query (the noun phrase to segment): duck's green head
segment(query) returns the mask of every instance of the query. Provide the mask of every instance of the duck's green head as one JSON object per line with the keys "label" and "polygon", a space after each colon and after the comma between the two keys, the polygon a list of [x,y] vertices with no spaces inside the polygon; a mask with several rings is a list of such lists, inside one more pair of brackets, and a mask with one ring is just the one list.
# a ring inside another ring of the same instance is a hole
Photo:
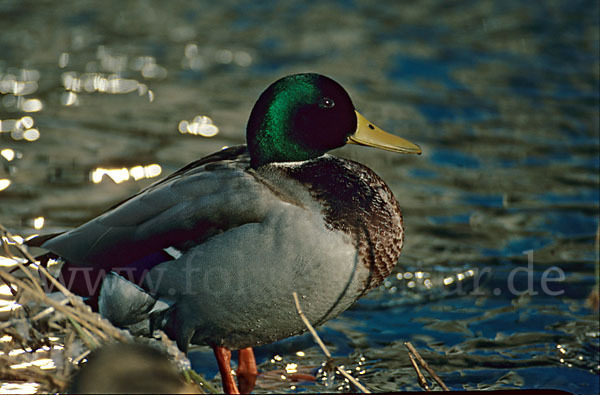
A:
{"label": "duck's green head", "polygon": [[328,77],[312,73],[289,75],[273,83],[261,94],[252,111],[248,122],[246,135],[252,168],[273,162],[302,161],[318,157],[332,149],[340,147],[347,143],[354,143],[404,153],[421,153],[419,147],[399,137],[386,133],[369,122],[356,111],[349,96],[342,86]]}

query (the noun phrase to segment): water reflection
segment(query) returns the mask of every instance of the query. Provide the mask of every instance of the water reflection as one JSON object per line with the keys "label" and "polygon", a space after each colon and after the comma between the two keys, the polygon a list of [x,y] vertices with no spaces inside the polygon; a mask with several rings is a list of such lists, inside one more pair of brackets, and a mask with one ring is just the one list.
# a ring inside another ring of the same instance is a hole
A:
{"label": "water reflection", "polygon": [[16,155],[14,150],[7,148],[8,149],[4,149],[0,150],[0,156],[5,157],[3,158],[10,162],[11,161],[15,158]]}
{"label": "water reflection", "polygon": [[247,50],[233,50],[226,48],[207,48],[194,43],[188,43],[184,49],[184,57],[182,60],[181,64],[184,69],[189,69],[195,71],[200,71],[205,70],[214,64],[221,64],[225,65],[232,64],[242,67],[247,67],[251,66],[254,60],[252,55]]}
{"label": "water reflection", "polygon": [[38,82],[40,75],[37,70],[30,70],[22,69],[17,75],[10,73],[0,74],[0,94],[11,94],[15,96],[25,96],[36,92],[38,88]]}
{"label": "water reflection", "polygon": [[[61,78],[65,91],[61,99],[62,104],[66,106],[76,106],[80,104],[79,94],[83,92],[90,93],[124,94],[136,92],[141,96],[146,96],[151,103],[154,99],[154,92],[145,84],[136,79],[123,77],[129,70],[138,71],[143,79],[163,79],[167,77],[167,69],[157,64],[154,56],[139,56],[132,59],[127,55],[116,53],[104,46],[98,46],[96,53],[96,60],[87,62],[85,66],[86,72],[66,71],[62,73]],[[59,68],[64,69],[72,63],[73,54],[64,52],[59,55],[58,64]]]}
{"label": "water reflection", "polygon": [[33,220],[33,225],[34,229],[39,230],[43,228],[44,226],[45,221],[44,217],[38,217]]}
{"label": "water reflection", "polygon": [[145,178],[154,178],[159,176],[162,172],[161,166],[157,164],[152,164],[144,166],[139,165],[129,168],[99,168],[93,169],[90,173],[90,180],[96,184],[101,182],[105,175],[118,184],[128,180],[132,178],[136,181]]}
{"label": "water reflection", "polygon": [[21,106],[21,109],[26,112],[38,112],[42,110],[43,109],[43,105],[40,99],[29,99],[25,100]]}
{"label": "water reflection", "polygon": [[11,184],[12,183],[11,180],[8,179],[0,178],[0,191],[2,191],[8,188]]}
{"label": "water reflection", "polygon": [[77,93],[71,91],[67,91],[62,94],[61,99],[61,103],[65,106],[76,106],[80,104],[79,98]]}
{"label": "water reflection", "polygon": [[10,394],[36,394],[40,386],[39,384],[33,382],[27,383],[17,383],[3,382],[0,386],[0,393],[9,395]]}
{"label": "water reflection", "polygon": [[[0,286],[0,317],[4,318],[3,313],[6,314],[11,312],[19,307],[13,299],[13,294],[10,287],[4,284]],[[8,339],[4,336],[3,338],[5,342],[9,341],[13,338]],[[11,262],[11,266],[13,266],[15,262]]]}
{"label": "water reflection", "polygon": [[179,133],[185,134],[200,135],[204,137],[212,137],[216,136],[219,132],[219,128],[215,125],[210,117],[206,116],[202,116],[198,115],[190,122],[184,120],[180,121],[178,127]]}
{"label": "water reflection", "polygon": [[65,72],[62,76],[63,85],[66,90],[73,92],[80,92],[84,91],[90,93],[97,92],[113,94],[124,94],[139,91],[141,95],[147,91],[145,85],[133,79],[126,79],[121,77],[117,74],[112,74],[108,75],[101,73],[85,73],[81,75],[75,72]]}
{"label": "water reflection", "polygon": [[40,136],[39,129],[33,128],[34,122],[33,118],[30,116],[25,116],[19,119],[10,119],[0,120],[0,133],[10,133],[11,138],[14,140],[25,140],[30,142],[38,140]]}

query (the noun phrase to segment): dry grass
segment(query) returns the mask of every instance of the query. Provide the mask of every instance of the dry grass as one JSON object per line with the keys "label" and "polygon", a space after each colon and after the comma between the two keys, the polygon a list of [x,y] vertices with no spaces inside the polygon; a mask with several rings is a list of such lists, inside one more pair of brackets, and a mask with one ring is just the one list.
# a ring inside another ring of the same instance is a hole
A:
{"label": "dry grass", "polygon": [[[75,295],[63,286],[43,267],[39,265],[36,261],[6,228],[0,225],[0,242],[5,256],[11,258],[15,263],[13,267],[0,266],[0,285],[7,287],[11,294],[1,296],[4,304],[15,303],[10,311],[0,311],[0,377],[3,383],[28,384],[28,388],[45,393],[62,393],[66,391],[70,380],[88,355],[97,348],[105,344],[117,342],[142,342],[158,349],[169,355],[187,382],[193,384],[199,393],[213,390],[205,381],[191,370],[189,360],[163,333],[158,333],[157,338],[151,339],[136,338],[127,331],[115,327],[108,321],[90,309],[79,296]],[[44,290],[44,282],[52,283],[58,291],[48,295]]]}

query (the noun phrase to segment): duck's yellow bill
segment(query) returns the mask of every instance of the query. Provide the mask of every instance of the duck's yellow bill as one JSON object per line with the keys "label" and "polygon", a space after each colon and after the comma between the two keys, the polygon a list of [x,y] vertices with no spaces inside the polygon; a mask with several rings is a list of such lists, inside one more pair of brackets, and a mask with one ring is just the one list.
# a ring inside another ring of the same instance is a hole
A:
{"label": "duck's yellow bill", "polygon": [[357,128],[354,134],[350,135],[348,138],[347,143],[362,145],[400,153],[421,154],[421,148],[417,145],[412,143],[407,140],[384,131],[370,122],[357,111],[355,111],[357,118]]}

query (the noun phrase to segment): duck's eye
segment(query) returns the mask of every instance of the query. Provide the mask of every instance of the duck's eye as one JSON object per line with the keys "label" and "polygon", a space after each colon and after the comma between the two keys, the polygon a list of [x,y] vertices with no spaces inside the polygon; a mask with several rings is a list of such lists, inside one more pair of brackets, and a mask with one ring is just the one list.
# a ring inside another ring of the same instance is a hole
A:
{"label": "duck's eye", "polygon": [[327,97],[323,97],[319,102],[319,107],[322,108],[329,109],[334,107],[335,105],[334,100]]}

